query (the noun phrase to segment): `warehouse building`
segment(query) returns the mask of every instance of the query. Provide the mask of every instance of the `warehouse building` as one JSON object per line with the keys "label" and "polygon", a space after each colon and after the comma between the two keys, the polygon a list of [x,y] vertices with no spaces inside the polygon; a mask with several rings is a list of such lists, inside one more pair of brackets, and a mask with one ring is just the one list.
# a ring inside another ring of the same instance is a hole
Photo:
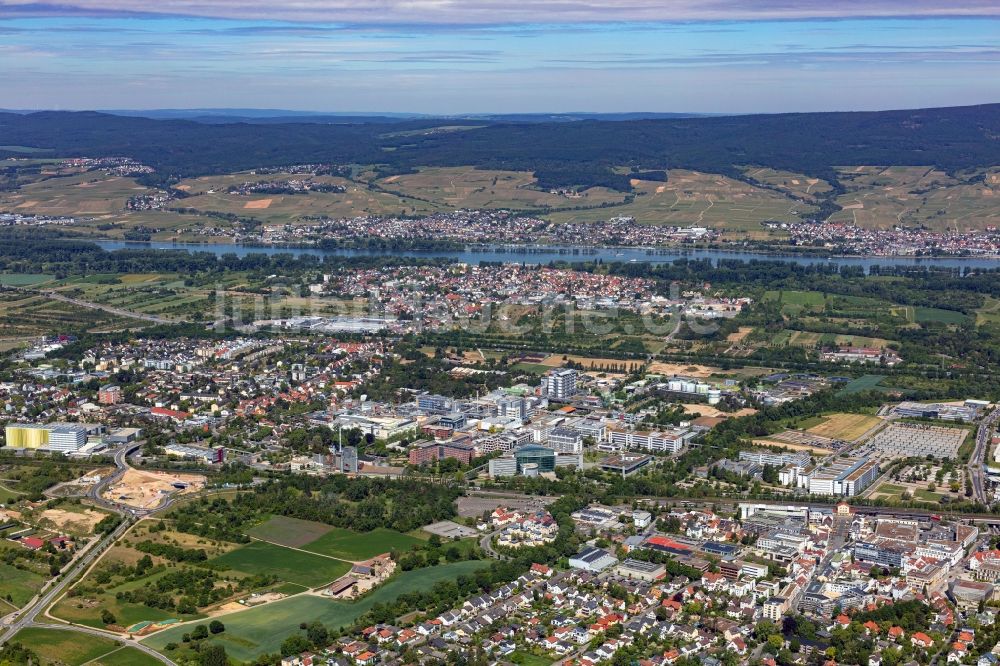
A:
{"label": "warehouse building", "polygon": [[77,452],[87,444],[88,427],[82,425],[65,423],[52,423],[50,424],[11,424],[5,427],[6,447],[16,449],[34,450],[43,449],[66,453]]}

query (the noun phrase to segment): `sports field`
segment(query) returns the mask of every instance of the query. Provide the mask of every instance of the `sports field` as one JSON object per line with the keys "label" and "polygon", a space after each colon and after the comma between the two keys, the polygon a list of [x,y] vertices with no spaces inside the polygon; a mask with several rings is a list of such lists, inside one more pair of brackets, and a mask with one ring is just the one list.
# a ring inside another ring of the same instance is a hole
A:
{"label": "sports field", "polygon": [[[353,622],[376,604],[389,603],[403,594],[427,590],[440,580],[454,580],[458,575],[469,574],[489,564],[482,561],[465,561],[402,573],[369,595],[355,602],[336,601],[313,595],[301,595],[221,617],[227,631],[207,640],[223,644],[231,657],[244,661],[251,661],[261,654],[278,652],[284,639],[299,630],[299,624],[304,620],[321,622],[331,628],[343,627]],[[189,625],[181,625],[150,635],[144,642],[161,652],[169,642],[180,643],[182,635],[192,629]]]}
{"label": "sports field", "polygon": [[874,416],[858,414],[837,413],[825,416],[823,422],[808,428],[808,432],[825,437],[847,441],[854,441],[879,423],[880,419]]}
{"label": "sports field", "polygon": [[251,575],[262,574],[272,574],[278,576],[281,580],[310,587],[315,587],[331,582],[349,571],[351,567],[349,563],[341,560],[308,553],[260,541],[256,541],[211,560],[212,564],[226,569]]}
{"label": "sports field", "polygon": [[303,550],[351,561],[362,561],[394,550],[405,551],[414,545],[423,543],[419,538],[384,528],[378,528],[370,532],[362,533],[336,528],[305,546]]}

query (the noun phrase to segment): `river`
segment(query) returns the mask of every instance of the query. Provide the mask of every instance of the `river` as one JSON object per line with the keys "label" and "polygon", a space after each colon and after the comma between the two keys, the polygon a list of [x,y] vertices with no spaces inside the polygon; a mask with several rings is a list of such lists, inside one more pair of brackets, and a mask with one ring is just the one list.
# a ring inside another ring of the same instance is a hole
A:
{"label": "river", "polygon": [[668,263],[680,258],[711,260],[714,265],[721,259],[749,261],[760,260],[801,263],[807,265],[826,264],[863,267],[867,273],[872,266],[916,266],[960,268],[1000,268],[1000,261],[995,259],[946,257],[932,258],[888,257],[817,257],[787,254],[764,254],[751,252],[704,249],[683,250],[679,249],[612,248],[541,246],[468,247],[460,250],[389,250],[300,248],[280,246],[255,246],[221,243],[184,243],[125,241],[94,241],[105,250],[134,249],[186,250],[193,252],[209,252],[218,255],[281,254],[354,257],[361,256],[388,256],[450,259],[474,264],[484,261],[540,264],[555,261],[583,261]]}

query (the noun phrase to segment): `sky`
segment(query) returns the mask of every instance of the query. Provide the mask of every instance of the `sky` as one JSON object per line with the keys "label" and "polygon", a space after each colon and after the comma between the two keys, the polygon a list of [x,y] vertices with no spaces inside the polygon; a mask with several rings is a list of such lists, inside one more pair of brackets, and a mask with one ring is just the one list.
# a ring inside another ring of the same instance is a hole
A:
{"label": "sky", "polygon": [[911,108],[1000,102],[1000,3],[996,0],[755,0],[740,2],[717,0],[518,0],[294,0],[278,2],[261,0],[66,0],[58,4],[0,0],[0,107],[18,109],[268,108],[336,112],[402,112],[444,114],[589,111],[598,112],[635,111],[733,113]]}

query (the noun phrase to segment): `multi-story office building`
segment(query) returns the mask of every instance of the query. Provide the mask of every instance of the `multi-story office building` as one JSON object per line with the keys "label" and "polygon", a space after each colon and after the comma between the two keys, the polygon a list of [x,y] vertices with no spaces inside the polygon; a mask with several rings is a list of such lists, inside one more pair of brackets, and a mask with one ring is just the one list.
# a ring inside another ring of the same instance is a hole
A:
{"label": "multi-story office building", "polygon": [[878,462],[865,457],[857,458],[841,457],[818,466],[805,469],[802,474],[797,475],[796,484],[800,487],[806,488],[811,494],[851,497],[861,492],[880,475]]}
{"label": "multi-story office building", "polygon": [[686,430],[652,431],[640,431],[612,429],[609,432],[609,442],[611,450],[636,449],[660,453],[676,454],[694,436],[695,432]]}
{"label": "multi-story office building", "polygon": [[567,368],[550,371],[547,375],[543,376],[541,383],[541,392],[544,397],[556,400],[566,400],[577,393],[577,382],[578,374],[576,370]]}
{"label": "multi-story office building", "polygon": [[421,411],[431,414],[442,414],[447,413],[453,409],[453,401],[449,398],[440,395],[423,393],[417,396],[416,401],[417,408]]}
{"label": "multi-story office building", "polygon": [[809,465],[811,461],[808,453],[800,452],[776,452],[764,450],[739,451],[739,460],[754,463],[761,465],[771,465],[777,467],[783,467],[787,465],[794,465],[802,467]]}
{"label": "multi-story office building", "polygon": [[547,442],[549,447],[558,452],[569,453],[581,453],[583,449],[583,443],[582,436],[574,429],[563,427],[555,427],[549,434]]}

